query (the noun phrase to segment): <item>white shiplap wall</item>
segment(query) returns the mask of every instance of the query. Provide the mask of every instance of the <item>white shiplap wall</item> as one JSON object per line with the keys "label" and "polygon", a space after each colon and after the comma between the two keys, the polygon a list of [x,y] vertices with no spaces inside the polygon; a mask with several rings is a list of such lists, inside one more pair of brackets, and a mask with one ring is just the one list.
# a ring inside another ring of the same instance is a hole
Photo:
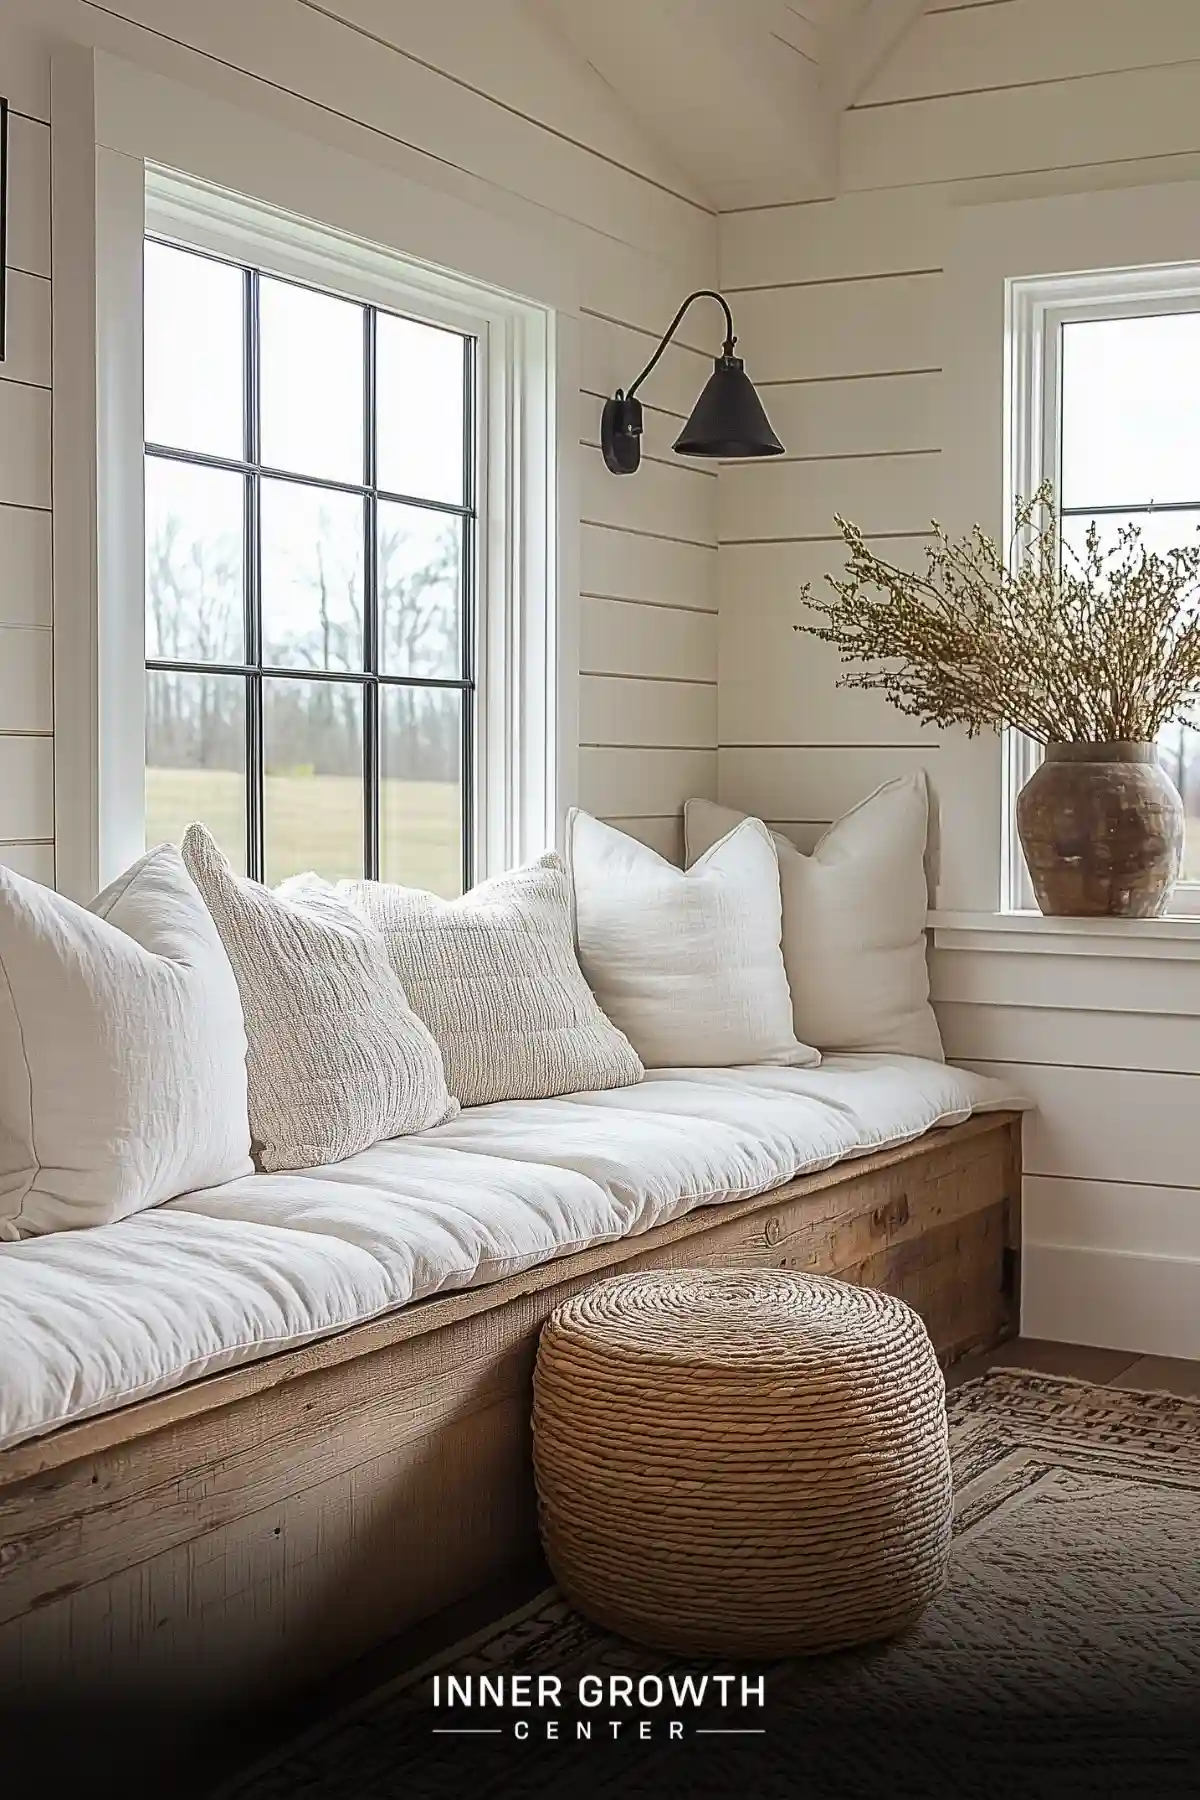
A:
{"label": "white shiplap wall", "polygon": [[[964,200],[1191,179],[1200,174],[1200,9],[1165,0],[935,0],[842,125],[842,198],[731,214],[720,220],[721,281],[733,294],[741,342],[789,452],[779,463],[711,472],[674,463],[668,445],[705,372],[706,324],[694,318],[655,374],[643,472],[633,483],[609,479],[594,451],[582,464],[581,801],[669,851],[677,849],[679,803],[697,791],[762,811],[807,847],[827,821],[896,770],[938,764],[954,752],[869,696],[837,694],[831,655],[791,632],[797,586],[836,565],[832,510],[847,512],[901,556],[917,554],[941,490],[941,280],[948,208]],[[579,436],[593,446],[602,396],[632,378],[684,290],[714,277],[716,224],[679,174],[631,129],[606,92],[534,35],[514,0],[334,0],[318,9],[302,0],[112,0],[103,10],[75,0],[5,0],[0,26],[0,88],[13,103],[10,359],[0,371],[0,857],[45,879],[54,873],[50,563],[49,43],[73,35],[426,180],[495,212],[569,237],[585,272]],[[1026,1329],[1170,1354],[1200,1354],[1200,1183],[1195,1164],[1200,963],[965,948],[936,950],[933,975],[948,1047],[959,1060],[1015,1073],[1042,1106],[1028,1137]]]}
{"label": "white shiplap wall", "polygon": [[7,259],[8,300],[7,357],[0,365],[0,859],[43,881],[53,879],[52,649],[50,568],[51,504],[50,175],[48,72],[43,62],[9,25],[0,26],[0,89],[10,102],[10,154]]}
{"label": "white shiplap wall", "polygon": [[[318,8],[301,0],[117,0],[102,10],[73,0],[5,0],[0,28],[0,88],[12,105],[9,358],[0,368],[0,858],[42,879],[53,879],[53,756],[50,531],[50,52],[63,36],[96,45],[394,168],[489,211],[569,242],[583,275],[579,440],[594,447],[603,396],[636,375],[684,292],[715,277],[716,222],[679,172],[632,127],[602,83],[556,48],[514,0],[332,0]],[[644,470],[636,482],[609,477],[596,450],[584,454],[581,475],[581,803],[670,852],[677,850],[679,808],[688,794],[716,792],[716,472],[679,465],[668,448],[708,366],[697,338],[686,333],[656,371]]]}
{"label": "white shiplap wall", "polygon": [[[890,774],[924,765],[934,785],[956,750],[870,696],[835,691],[836,656],[792,631],[799,585],[840,566],[832,519],[835,509],[858,522],[901,560],[919,555],[930,518],[941,512],[942,272],[950,207],[974,201],[1191,179],[1200,173],[1200,7],[1156,0],[934,0],[842,125],[842,198],[731,214],[721,220],[721,282],[734,301],[743,348],[789,454],[775,463],[721,470],[719,789],[723,801],[766,813],[807,846],[824,824]],[[1200,1356],[1200,961],[1082,953],[1084,945],[1002,949],[966,934],[933,953],[933,982],[948,1050],[955,1059],[1014,1077],[1040,1106],[1026,1133],[1025,1330],[1040,1335],[1174,1355]]]}

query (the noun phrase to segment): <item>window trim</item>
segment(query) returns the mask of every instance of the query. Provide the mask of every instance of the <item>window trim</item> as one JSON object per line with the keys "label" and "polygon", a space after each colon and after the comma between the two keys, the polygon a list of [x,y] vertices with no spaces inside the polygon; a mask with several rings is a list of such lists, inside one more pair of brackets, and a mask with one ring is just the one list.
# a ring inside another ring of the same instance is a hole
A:
{"label": "window trim", "polygon": [[[580,448],[582,240],[559,220],[471,175],[310,107],[294,109],[289,122],[115,55],[65,41],[52,51],[52,75],[61,101],[52,120],[55,356],[53,520],[55,877],[59,890],[84,904],[136,854],[141,830],[143,613],[126,600],[144,586],[141,258],[146,222],[146,174],[170,170],[194,200],[259,207],[259,223],[319,221],[325,250],[337,238],[344,260],[369,257],[436,283],[440,277],[511,309],[501,328],[509,372],[500,413],[510,411],[523,474],[509,556],[518,607],[502,629],[510,659],[503,673],[491,667],[493,713],[508,709],[514,726],[485,773],[485,847],[478,873],[530,858],[557,840],[579,781]],[[138,709],[132,760],[116,719],[123,704]]]}
{"label": "window trim", "polygon": [[[1061,383],[1059,363],[1062,325],[1070,322],[1200,311],[1200,263],[1155,265],[1045,276],[1010,278],[1006,281],[1006,431],[1003,504],[1005,542],[1014,542],[1016,499],[1033,493],[1048,475],[1061,488]],[[1041,762],[1041,746],[1023,734],[1012,729],[1003,733],[1003,804],[1001,856],[1002,910],[1021,913],[1037,905],[1016,830],[1016,797]],[[1173,892],[1168,917],[1200,917],[1200,882],[1178,882]]]}

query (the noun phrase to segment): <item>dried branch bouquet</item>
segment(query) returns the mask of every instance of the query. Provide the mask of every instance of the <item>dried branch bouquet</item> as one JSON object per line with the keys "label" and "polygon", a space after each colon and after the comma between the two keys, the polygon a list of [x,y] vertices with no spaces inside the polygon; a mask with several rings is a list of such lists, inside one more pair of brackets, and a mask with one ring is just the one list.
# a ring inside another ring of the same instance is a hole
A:
{"label": "dried branch bouquet", "polygon": [[1061,542],[1052,487],[1047,483],[1017,508],[1014,554],[1006,561],[998,545],[978,527],[956,541],[937,523],[923,574],[898,568],[870,548],[859,528],[839,516],[836,521],[850,556],[842,578],[826,577],[833,597],[818,598],[807,585],[800,598],[826,623],[795,628],[836,646],[844,663],[862,665],[841,676],[839,686],[880,690],[898,710],[937,727],[964,726],[972,737],[986,728],[1015,727],[1041,743],[1152,742],[1167,724],[1184,718],[1200,693],[1200,543],[1159,553],[1146,550],[1138,526],[1122,525],[1115,544],[1106,548],[1093,521],[1082,555]]}

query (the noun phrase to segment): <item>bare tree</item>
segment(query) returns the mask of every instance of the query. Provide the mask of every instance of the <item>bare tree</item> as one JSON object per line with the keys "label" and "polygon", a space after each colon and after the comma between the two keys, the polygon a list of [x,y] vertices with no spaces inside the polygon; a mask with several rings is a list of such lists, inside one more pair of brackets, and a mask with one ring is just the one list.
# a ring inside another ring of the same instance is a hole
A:
{"label": "bare tree", "polygon": [[[167,512],[147,545],[148,647],[151,655],[170,661],[220,664],[242,659],[242,549],[231,538],[195,533],[175,512]],[[458,675],[461,655],[461,573],[457,522],[449,519],[430,544],[427,534],[390,526],[380,533],[378,575],[380,649],[384,671],[416,678]],[[148,681],[147,722],[150,763],[168,767],[239,767],[244,753],[244,689],[234,677],[161,673]],[[361,769],[362,699],[356,685],[280,678],[267,684],[266,726],[272,766],[350,775]],[[311,626],[291,629],[273,652],[296,670],[361,670],[364,620],[361,570],[356,561],[339,555],[333,529],[321,529],[305,562],[313,605],[307,611]],[[457,703],[436,689],[388,688],[383,717],[385,772],[392,778],[452,781],[457,778],[460,732]]]}
{"label": "bare tree", "polygon": [[[205,663],[240,660],[241,560],[239,548],[227,539],[189,537],[182,520],[172,512],[163,519],[147,546],[148,647],[151,654],[170,661]],[[220,681],[200,674],[153,674],[147,684],[147,728],[149,760],[159,766],[194,767],[235,767],[242,757],[242,690],[237,680]]]}

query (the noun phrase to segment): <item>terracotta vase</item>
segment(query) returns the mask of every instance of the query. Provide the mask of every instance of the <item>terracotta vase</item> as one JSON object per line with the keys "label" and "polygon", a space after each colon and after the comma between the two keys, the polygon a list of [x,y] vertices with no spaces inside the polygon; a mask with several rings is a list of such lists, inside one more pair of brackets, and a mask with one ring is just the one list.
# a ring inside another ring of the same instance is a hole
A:
{"label": "terracotta vase", "polygon": [[1040,911],[1051,916],[1151,918],[1162,914],[1179,874],[1184,834],[1184,814],[1179,794],[1161,766],[1153,743],[1116,742],[1096,744],[1048,744],[1045,759],[1018,796],[1017,817],[1019,834]]}

